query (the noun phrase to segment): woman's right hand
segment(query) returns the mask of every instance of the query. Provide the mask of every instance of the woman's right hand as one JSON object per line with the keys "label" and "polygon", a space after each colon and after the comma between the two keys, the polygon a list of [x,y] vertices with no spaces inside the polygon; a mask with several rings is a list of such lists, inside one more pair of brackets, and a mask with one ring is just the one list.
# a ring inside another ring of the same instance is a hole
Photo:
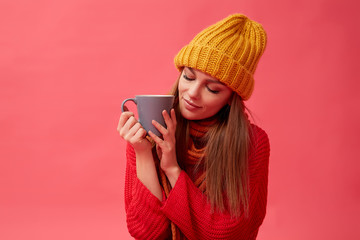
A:
{"label": "woman's right hand", "polygon": [[126,141],[131,144],[135,151],[139,153],[145,151],[151,151],[152,146],[150,142],[146,137],[147,133],[146,131],[137,120],[132,112],[126,111],[121,114],[118,125],[117,130],[122,138]]}

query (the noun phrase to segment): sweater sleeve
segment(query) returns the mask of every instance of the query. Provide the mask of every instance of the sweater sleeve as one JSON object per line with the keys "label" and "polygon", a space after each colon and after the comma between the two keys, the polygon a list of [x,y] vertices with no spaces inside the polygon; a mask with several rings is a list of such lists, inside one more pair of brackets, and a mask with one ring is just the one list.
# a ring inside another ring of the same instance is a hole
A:
{"label": "sweater sleeve", "polygon": [[[127,161],[126,167],[125,188],[125,207],[128,230],[133,237],[137,239],[165,239],[169,234],[169,220],[160,210],[162,204],[143,184],[137,177],[136,172],[136,160],[135,153],[132,147],[128,143],[126,151]],[[163,199],[165,199],[164,192],[163,194]]]}
{"label": "sweater sleeve", "polygon": [[166,216],[177,225],[183,234],[189,239],[255,239],[259,228],[263,221],[266,211],[268,171],[269,151],[270,151],[269,142],[267,135],[264,131],[257,127],[254,130],[256,135],[255,142],[255,147],[249,158],[249,173],[250,177],[249,181],[250,189],[249,216],[246,217],[242,215],[238,218],[232,218],[229,212],[211,212],[211,207],[207,200],[206,196],[197,188],[186,173],[182,171],[177,181],[168,198],[164,203],[161,209]]}

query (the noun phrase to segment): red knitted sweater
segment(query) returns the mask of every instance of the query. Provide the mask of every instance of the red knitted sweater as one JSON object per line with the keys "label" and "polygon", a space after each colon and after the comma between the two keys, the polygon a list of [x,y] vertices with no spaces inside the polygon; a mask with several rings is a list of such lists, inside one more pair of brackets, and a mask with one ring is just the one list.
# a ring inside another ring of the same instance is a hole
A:
{"label": "red knitted sweater", "polygon": [[250,149],[249,160],[249,184],[250,188],[249,211],[249,217],[242,216],[238,218],[232,218],[229,212],[217,213],[219,212],[211,212],[211,207],[207,200],[206,196],[196,187],[188,173],[183,170],[180,175],[174,187],[167,198],[163,191],[163,202],[159,201],[140,181],[137,177],[136,172],[136,162],[135,153],[132,147],[128,144],[126,149],[127,161],[125,185],[125,207],[127,218],[128,229],[131,235],[137,239],[166,239],[171,235],[169,226],[170,221],[174,222],[184,236],[188,239],[226,239],[247,240],[256,239],[259,228],[262,223],[266,213],[268,170],[270,146],[267,134],[260,128],[255,125],[251,125],[254,137],[254,148]]}

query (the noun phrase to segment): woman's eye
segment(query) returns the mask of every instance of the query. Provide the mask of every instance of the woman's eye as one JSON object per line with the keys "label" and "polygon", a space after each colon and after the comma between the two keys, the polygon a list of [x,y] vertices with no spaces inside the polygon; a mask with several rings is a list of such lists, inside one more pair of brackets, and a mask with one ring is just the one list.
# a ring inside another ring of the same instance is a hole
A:
{"label": "woman's eye", "polygon": [[217,90],[212,90],[211,88],[207,87],[208,91],[209,91],[215,94],[216,94],[220,92]]}
{"label": "woman's eye", "polygon": [[184,79],[188,80],[189,81],[195,80],[196,79],[192,78],[189,77],[185,74],[183,74]]}

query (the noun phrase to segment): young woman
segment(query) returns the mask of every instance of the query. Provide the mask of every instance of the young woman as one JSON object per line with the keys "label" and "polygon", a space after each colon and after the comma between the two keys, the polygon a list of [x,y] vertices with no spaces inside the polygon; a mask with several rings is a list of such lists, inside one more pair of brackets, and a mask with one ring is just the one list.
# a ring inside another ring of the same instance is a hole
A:
{"label": "young woman", "polygon": [[154,126],[161,132],[162,138],[158,137],[151,132],[147,134],[130,111],[122,113],[118,125],[120,136],[127,141],[127,164],[125,186],[125,201],[128,229],[132,236],[139,239],[255,239],[266,213],[268,166],[270,148],[267,134],[260,128],[250,123],[244,103],[252,94],[254,83],[253,75],[266,44],[266,35],[261,25],[240,14],[234,14],[203,30],[175,56],[175,64],[181,73],[172,92],[175,97],[174,107],[170,113],[163,111],[166,127],[154,121]]}

